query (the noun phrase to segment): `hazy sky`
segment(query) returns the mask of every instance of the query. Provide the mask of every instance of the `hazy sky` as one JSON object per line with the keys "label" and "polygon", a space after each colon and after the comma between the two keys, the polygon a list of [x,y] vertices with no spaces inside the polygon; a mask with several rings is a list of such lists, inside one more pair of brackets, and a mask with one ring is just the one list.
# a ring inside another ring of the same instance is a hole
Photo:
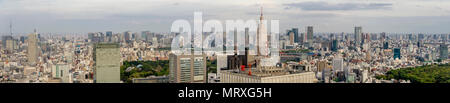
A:
{"label": "hazy sky", "polygon": [[71,33],[74,32],[102,32],[106,31],[121,32],[128,30],[135,32],[139,32],[145,30],[149,30],[155,32],[168,32],[173,21],[179,19],[192,20],[194,11],[203,12],[203,21],[211,19],[226,20],[244,19],[258,19],[260,4],[264,6],[265,19],[275,19],[280,20],[280,31],[284,32],[287,28],[299,28],[303,33],[306,26],[314,26],[315,32],[352,32],[354,26],[363,26],[363,32],[386,32],[409,33],[450,33],[450,0],[0,0],[0,34],[9,33],[9,21],[13,21],[13,32],[18,33],[27,33],[32,32],[35,27],[41,32]]}

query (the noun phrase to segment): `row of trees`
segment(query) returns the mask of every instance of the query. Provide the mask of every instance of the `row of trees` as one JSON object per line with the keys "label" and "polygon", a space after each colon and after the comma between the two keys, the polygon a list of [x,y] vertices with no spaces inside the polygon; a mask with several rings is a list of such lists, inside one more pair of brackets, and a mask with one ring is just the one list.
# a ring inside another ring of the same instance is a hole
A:
{"label": "row of trees", "polygon": [[392,79],[403,80],[409,80],[413,83],[450,83],[450,64],[443,64],[439,65],[429,65],[411,68],[403,68],[395,70],[388,71],[385,75],[380,75],[376,76],[377,79],[381,79],[388,80]]}

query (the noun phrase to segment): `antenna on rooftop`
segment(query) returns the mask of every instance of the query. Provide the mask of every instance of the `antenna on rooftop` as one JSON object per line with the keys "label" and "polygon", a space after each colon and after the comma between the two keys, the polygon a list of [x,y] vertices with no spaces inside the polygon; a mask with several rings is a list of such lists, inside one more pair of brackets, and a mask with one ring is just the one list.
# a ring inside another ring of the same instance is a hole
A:
{"label": "antenna on rooftop", "polygon": [[12,36],[13,35],[12,30],[12,20],[10,20],[10,26],[9,24],[10,30],[10,35]]}

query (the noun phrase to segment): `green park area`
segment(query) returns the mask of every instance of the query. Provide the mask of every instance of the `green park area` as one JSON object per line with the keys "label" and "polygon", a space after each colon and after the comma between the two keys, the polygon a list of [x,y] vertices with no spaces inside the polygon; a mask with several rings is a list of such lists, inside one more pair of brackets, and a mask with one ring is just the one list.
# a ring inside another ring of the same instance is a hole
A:
{"label": "green park area", "polygon": [[122,66],[120,68],[120,74],[121,80],[127,83],[131,83],[133,78],[144,78],[151,75],[158,76],[168,75],[169,73],[169,61],[167,60],[161,60],[157,61],[124,61]]}
{"label": "green park area", "polygon": [[380,75],[376,76],[377,79],[381,79],[388,80],[392,79],[401,80],[409,80],[413,83],[450,83],[450,64],[441,64],[439,65],[428,65],[411,68],[403,68],[389,71],[384,75]]}
{"label": "green park area", "polygon": [[[124,61],[122,66],[120,68],[120,77],[121,81],[123,81],[127,83],[131,83],[133,78],[144,78],[150,76],[160,76],[169,75],[169,60],[160,60],[158,61]],[[215,73],[216,71],[217,64],[216,61],[210,61],[208,60],[206,65],[207,67],[208,73]]]}

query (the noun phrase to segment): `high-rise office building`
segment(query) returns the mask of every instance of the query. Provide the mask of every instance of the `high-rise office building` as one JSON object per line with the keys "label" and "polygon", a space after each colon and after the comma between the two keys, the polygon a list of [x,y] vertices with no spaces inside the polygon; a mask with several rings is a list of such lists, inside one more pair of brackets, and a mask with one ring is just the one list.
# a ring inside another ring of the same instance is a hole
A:
{"label": "high-rise office building", "polygon": [[97,83],[120,83],[120,60],[121,58],[120,53],[119,44],[115,43],[96,43],[98,44],[94,44],[93,54],[94,64],[94,82]]}
{"label": "high-rise office building", "polygon": [[377,34],[370,34],[370,40],[374,41],[375,40],[380,40],[377,38],[379,38]]}
{"label": "high-rise office building", "polygon": [[333,70],[336,71],[343,71],[343,64],[344,62],[342,58],[340,57],[335,57],[337,58],[333,59],[332,66],[333,64]]}
{"label": "high-rise office building", "polygon": [[169,66],[170,72],[169,77],[169,81],[172,83],[205,83],[207,79],[206,68],[206,56],[204,55],[180,55],[170,54],[169,57],[170,62]]}
{"label": "high-rise office building", "polygon": [[128,43],[129,42],[131,42],[132,37],[132,33],[130,31],[126,31],[126,33],[125,31],[123,37],[124,35],[124,41]]}
{"label": "high-rise office building", "polygon": [[156,47],[159,47],[159,42],[157,37],[153,37],[152,40],[152,45]]}
{"label": "high-rise office building", "polygon": [[10,39],[6,41],[6,50],[10,51],[10,52],[14,50],[18,49],[18,41],[15,39]]}
{"label": "high-rise office building", "polygon": [[307,42],[312,43],[313,41],[313,37],[314,33],[313,30],[313,26],[309,26],[307,27],[306,40]]}
{"label": "high-rise office building", "polygon": [[425,37],[425,35],[423,34],[418,34],[418,40],[420,41],[424,39]]}
{"label": "high-rise office building", "polygon": [[448,34],[441,34],[441,40],[446,41],[447,41],[448,37]]}
{"label": "high-rise office building", "polygon": [[383,32],[379,35],[381,35],[380,38],[381,42],[384,42],[386,38],[386,34],[387,33]]}
{"label": "high-rise office building", "polygon": [[401,59],[401,49],[399,48],[394,48],[394,52],[393,50],[394,54],[394,57],[393,55],[394,59],[398,59],[396,58]]}
{"label": "high-rise office building", "polygon": [[335,52],[338,50],[338,41],[336,40],[332,40],[331,50]]}
{"label": "high-rise office building", "polygon": [[411,41],[414,40],[414,35],[412,34],[407,34],[408,41],[409,40]]}
{"label": "high-rise office building", "polygon": [[153,34],[152,36],[150,31],[142,31],[141,36],[141,40],[149,41],[152,40],[153,36]]}
{"label": "high-rise office building", "polygon": [[293,45],[295,41],[295,33],[291,31],[288,32],[289,40],[289,45]]}
{"label": "high-rise office building", "polygon": [[38,47],[38,40],[36,30],[34,31],[36,32],[28,35],[28,41],[27,39],[28,44],[27,55],[29,65],[35,66],[38,61],[38,56],[39,52]]}
{"label": "high-rise office building", "polygon": [[299,42],[300,43],[305,43],[306,42],[306,38],[305,33],[300,33]]}
{"label": "high-rise office building", "polygon": [[6,48],[7,42],[6,44],[7,40],[10,40],[14,38],[11,36],[2,36],[2,48],[4,49],[8,49]]}
{"label": "high-rise office building", "polygon": [[10,53],[14,50],[18,49],[18,40],[13,38],[12,36],[2,36],[2,49],[4,49],[8,51],[8,53]]}
{"label": "high-rise office building", "polygon": [[106,31],[106,40],[104,41],[108,42],[112,42],[113,35],[112,31]]}
{"label": "high-rise office building", "polygon": [[362,43],[365,44],[370,43],[370,37],[371,37],[369,33],[365,33],[365,35],[363,32],[363,37],[365,38],[362,39]]}
{"label": "high-rise office building", "polygon": [[249,37],[250,39],[250,33],[249,28],[245,28],[245,48],[248,49],[250,45],[249,46],[250,41]]}
{"label": "high-rise office building", "polygon": [[353,28],[355,29],[354,35],[355,41],[355,45],[361,45],[362,37],[361,39],[362,31],[362,27],[357,27]]}
{"label": "high-rise office building", "polygon": [[294,37],[294,43],[300,43],[299,32],[298,28],[293,28],[292,31],[294,34],[293,39]]}
{"label": "high-rise office building", "polygon": [[419,40],[416,44],[419,49],[422,45],[422,42],[420,41]]}
{"label": "high-rise office building", "polygon": [[445,60],[448,59],[448,46],[445,44],[441,44],[440,47],[440,58],[441,60]]}
{"label": "high-rise office building", "polygon": [[138,40],[137,37],[138,39],[138,34],[136,33],[132,33],[131,35],[131,39],[132,41],[137,40]]}
{"label": "high-rise office building", "polygon": [[25,43],[25,42],[27,38],[26,36],[20,36],[19,40],[21,43]]}
{"label": "high-rise office building", "polygon": [[105,39],[106,36],[101,32],[91,32],[89,33],[88,34],[88,38],[91,42],[96,43],[107,41]]}
{"label": "high-rise office building", "polygon": [[389,43],[388,42],[384,42],[383,45],[383,49],[388,49],[389,47]]}
{"label": "high-rise office building", "polygon": [[292,45],[295,43],[300,43],[301,40],[300,39],[298,32],[298,28],[292,28],[292,30],[287,30],[287,34],[289,38],[289,44]]}
{"label": "high-rise office building", "polygon": [[439,38],[437,34],[434,34],[432,38],[435,40],[437,40]]}
{"label": "high-rise office building", "polygon": [[106,36],[108,37],[112,37],[112,33],[113,35],[112,31],[106,31]]}

